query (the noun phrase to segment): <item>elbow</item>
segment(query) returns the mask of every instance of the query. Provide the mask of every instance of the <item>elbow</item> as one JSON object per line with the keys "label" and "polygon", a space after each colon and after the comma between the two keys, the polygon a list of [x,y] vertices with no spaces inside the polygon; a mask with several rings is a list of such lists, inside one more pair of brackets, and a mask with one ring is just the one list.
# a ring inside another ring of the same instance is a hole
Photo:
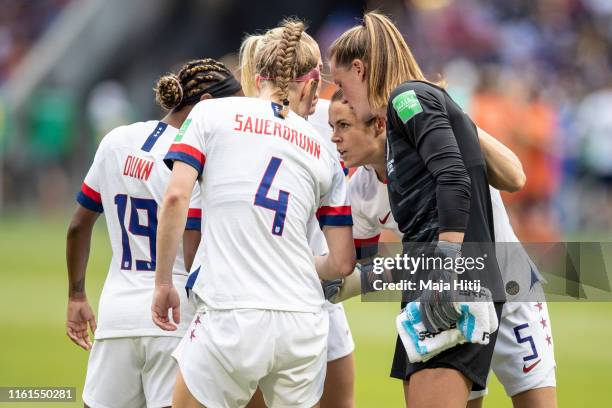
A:
{"label": "elbow", "polygon": [[356,257],[354,252],[353,250],[352,255],[346,257],[346,258],[337,269],[338,273],[339,274],[341,278],[345,278],[349,276],[354,270],[356,263]]}
{"label": "elbow", "polygon": [[454,168],[448,169],[447,172],[437,175],[436,180],[439,189],[454,190],[457,194],[465,197],[469,199],[471,196],[471,179],[467,170],[462,166],[454,166]]}
{"label": "elbow", "polygon": [[467,198],[471,200],[471,190],[472,192],[471,179],[467,171],[464,176],[461,178],[461,182],[460,183],[465,194]]}
{"label": "elbow", "polygon": [[510,184],[508,187],[508,191],[512,193],[519,191],[525,186],[527,178],[523,170],[521,168],[514,176],[511,180]]}
{"label": "elbow", "polygon": [[455,198],[451,201],[462,200],[469,202],[471,199],[472,186],[471,185],[471,179],[467,171],[460,171],[462,172],[457,172],[444,180],[439,182],[440,187],[449,191],[453,197]]}
{"label": "elbow", "polygon": [[87,223],[85,223],[81,218],[75,217],[71,221],[67,231],[67,241],[71,241],[77,239],[83,233],[87,231],[88,227]]}
{"label": "elbow", "polygon": [[169,188],[166,192],[164,200],[165,207],[174,207],[179,206],[189,201],[190,197],[189,195],[177,189],[171,189]]}
{"label": "elbow", "polygon": [[81,229],[81,226],[79,222],[75,220],[72,220],[70,224],[67,231],[67,240],[69,241],[74,239],[78,236]]}

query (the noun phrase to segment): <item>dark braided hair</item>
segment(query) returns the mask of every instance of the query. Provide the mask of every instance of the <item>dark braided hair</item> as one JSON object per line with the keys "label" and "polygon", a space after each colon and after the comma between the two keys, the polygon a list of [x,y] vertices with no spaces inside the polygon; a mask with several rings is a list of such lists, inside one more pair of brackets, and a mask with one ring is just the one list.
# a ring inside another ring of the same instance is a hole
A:
{"label": "dark braided hair", "polygon": [[232,76],[231,71],[222,63],[211,58],[191,61],[184,65],[177,74],[170,74],[163,76],[159,79],[155,88],[157,103],[163,108],[167,110],[179,110],[185,106],[196,104],[204,92],[210,85]]}

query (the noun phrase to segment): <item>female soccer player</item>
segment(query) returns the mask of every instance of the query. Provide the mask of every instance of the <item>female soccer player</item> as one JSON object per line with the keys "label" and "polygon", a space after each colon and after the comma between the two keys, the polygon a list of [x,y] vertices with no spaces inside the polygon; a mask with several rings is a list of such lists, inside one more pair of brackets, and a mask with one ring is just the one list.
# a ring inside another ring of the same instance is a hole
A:
{"label": "female soccer player", "polygon": [[[327,369],[324,390],[320,405],[324,408],[328,407],[339,408],[352,408],[354,404],[354,361],[353,357],[354,343],[342,304],[333,304],[326,301],[323,308],[329,313],[329,331],[327,347]],[[241,83],[246,96],[257,96],[255,53],[264,35],[249,35],[244,40],[240,49],[240,61]],[[319,85],[316,91],[307,119],[321,135],[324,140],[331,144],[331,130],[328,119],[329,100],[318,100]],[[322,233],[314,216],[311,221],[309,241],[314,254],[321,255],[327,253],[328,249]],[[265,407],[261,393],[257,392],[247,408],[254,408]],[[319,69],[323,68],[320,54],[318,60]]]}
{"label": "female soccer player", "polygon": [[[468,251],[462,241],[491,245],[494,239],[491,202],[486,175],[486,166],[478,143],[476,127],[443,89],[426,80],[400,33],[390,20],[378,13],[366,13],[362,25],[349,29],[335,41],[330,49],[332,75],[360,120],[368,119],[373,115],[387,115],[387,166],[388,188],[392,213],[403,234],[403,243],[433,243],[437,254],[453,259],[461,255],[475,258],[484,256],[473,244]],[[407,406],[465,407],[471,389],[476,391],[485,388],[497,331],[491,334],[489,344],[485,346],[469,343],[456,346],[423,363],[409,364],[404,346],[398,337],[391,376],[404,380]],[[421,313],[425,325],[430,332],[438,332],[456,323],[456,317],[446,312],[447,308],[443,302],[428,302],[438,296],[433,288],[421,292]],[[478,278],[499,302],[504,300],[503,286],[497,262],[491,255],[485,259],[485,274],[476,277],[476,270],[466,271],[463,276],[471,279]],[[435,281],[442,280],[448,284],[451,274],[435,269],[426,277]],[[498,303],[495,308],[499,320],[502,305]]]}
{"label": "female soccer player", "polygon": [[[520,161],[511,151],[491,136],[479,130],[479,139],[487,165],[488,181],[495,186],[490,187],[496,243],[496,254],[505,283],[513,280],[526,289],[504,305],[497,341],[492,360],[492,369],[506,390],[516,408],[529,407],[556,407],[555,385],[555,364],[547,305],[543,301],[536,303],[533,299],[543,299],[542,289],[527,253],[521,247],[511,225],[498,189],[517,192],[523,186],[525,178]],[[357,248],[357,259],[377,253],[376,245],[383,230],[390,231],[401,237],[397,224],[391,215],[386,184],[385,148],[386,130],[382,117],[368,123],[358,121],[351,107],[344,100],[341,90],[333,95],[329,112],[330,122],[333,128],[333,141],[343,155],[347,167],[357,168],[349,183],[349,195],[354,223],[353,234]],[[470,393],[468,408],[481,407],[484,391]]]}
{"label": "female soccer player", "polygon": [[[83,397],[84,403],[91,407],[170,406],[177,369],[171,355],[188,327],[189,319],[172,332],[161,330],[151,322],[149,307],[154,285],[154,273],[156,262],[156,240],[158,211],[170,174],[163,162],[163,158],[187,115],[199,100],[241,94],[241,87],[226,67],[212,58],[188,62],[177,74],[162,76],[155,89],[157,102],[169,113],[160,121],[141,122],[113,129],[101,142],[77,199],[79,204],[69,227],[67,239],[67,261],[70,285],[66,326],[67,335],[78,345],[87,350],[91,349]],[[84,283],[93,225],[104,210],[113,253],[108,275],[100,300],[98,325],[87,299]],[[170,265],[174,283],[183,287],[200,238],[200,213],[198,191],[193,191],[188,220],[183,225],[183,249]],[[195,313],[184,303],[183,315],[187,320]],[[95,334],[93,348],[88,335],[87,324]]]}
{"label": "female soccer player", "polygon": [[[205,278],[197,281],[193,291],[200,300],[198,316],[175,353],[180,367],[173,402],[174,406],[245,406],[259,385],[268,406],[317,406],[322,393],[325,372],[328,323],[327,314],[322,312],[324,300],[319,279],[333,279],[350,274],[354,268],[355,256],[351,230],[352,223],[344,174],[335,154],[303,117],[310,111],[319,78],[317,44],[304,31],[303,22],[288,20],[279,27],[268,32],[256,54],[259,98],[232,98],[204,101],[194,108],[165,159],[173,165],[172,178],[166,193],[159,224],[156,286],[152,307],[153,320],[164,329],[175,328],[168,316],[168,309],[172,308],[174,322],[178,319],[180,301],[169,277],[180,236],[180,226],[186,218],[190,191],[198,178],[202,189],[202,210],[206,214],[203,230],[204,252],[200,261]],[[330,251],[326,256],[313,257],[307,241],[308,221],[316,212],[323,227]]]}

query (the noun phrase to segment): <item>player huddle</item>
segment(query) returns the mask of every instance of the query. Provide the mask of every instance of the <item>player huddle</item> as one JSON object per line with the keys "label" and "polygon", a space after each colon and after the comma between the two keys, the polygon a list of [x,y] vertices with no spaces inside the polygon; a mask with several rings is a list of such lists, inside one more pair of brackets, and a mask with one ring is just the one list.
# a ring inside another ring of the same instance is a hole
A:
{"label": "player huddle", "polygon": [[[497,189],[518,190],[524,177],[516,156],[473,124],[441,87],[426,80],[397,29],[385,16],[367,12],[362,24],[345,32],[329,49],[332,74],[340,89],[329,102],[318,99],[322,62],[320,48],[299,20],[285,20],[280,26],[244,40],[241,50],[241,83],[219,62],[209,59],[189,62],[178,73],[162,77],[156,88],[156,100],[169,112],[162,120],[137,123],[112,130],[102,141],[77,199],[79,204],[68,232],[67,255],[70,286],[66,334],[90,354],[83,399],[89,407],[349,407],[354,406],[353,343],[342,305],[331,303],[365,292],[372,281],[368,271],[382,229],[392,229],[407,242],[421,242],[441,257],[460,257],[463,242],[516,242]],[[420,321],[432,336],[460,327],[465,310],[488,305],[494,327],[487,345],[468,340],[454,343],[422,362],[409,359],[400,329],[391,375],[403,380],[407,406],[480,406],[491,366],[517,406],[555,406],[553,348],[539,328],[539,319],[548,319],[545,304],[503,301],[503,266],[490,257],[483,280],[493,297],[482,303],[439,298],[426,290],[419,294]],[[85,295],[84,281],[93,224],[104,210],[113,253],[96,320]],[[437,280],[452,281],[455,270],[422,271]],[[338,157],[349,167],[359,168],[349,182]],[[532,269],[527,254],[521,253],[514,261]],[[97,339],[90,343],[88,324]],[[406,310],[418,303],[404,302]]]}

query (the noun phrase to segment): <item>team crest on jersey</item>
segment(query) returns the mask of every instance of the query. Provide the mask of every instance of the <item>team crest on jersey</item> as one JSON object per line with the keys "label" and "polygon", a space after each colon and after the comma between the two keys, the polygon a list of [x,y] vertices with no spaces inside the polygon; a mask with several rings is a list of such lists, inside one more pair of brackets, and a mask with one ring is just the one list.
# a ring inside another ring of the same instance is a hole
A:
{"label": "team crest on jersey", "polygon": [[413,117],[417,114],[423,111],[422,107],[414,90],[409,90],[398,95],[393,99],[392,104],[396,112],[404,124]]}
{"label": "team crest on jersey", "polygon": [[184,122],[175,138],[174,142],[180,142],[182,139],[184,135],[192,120],[192,118],[187,118]]}

